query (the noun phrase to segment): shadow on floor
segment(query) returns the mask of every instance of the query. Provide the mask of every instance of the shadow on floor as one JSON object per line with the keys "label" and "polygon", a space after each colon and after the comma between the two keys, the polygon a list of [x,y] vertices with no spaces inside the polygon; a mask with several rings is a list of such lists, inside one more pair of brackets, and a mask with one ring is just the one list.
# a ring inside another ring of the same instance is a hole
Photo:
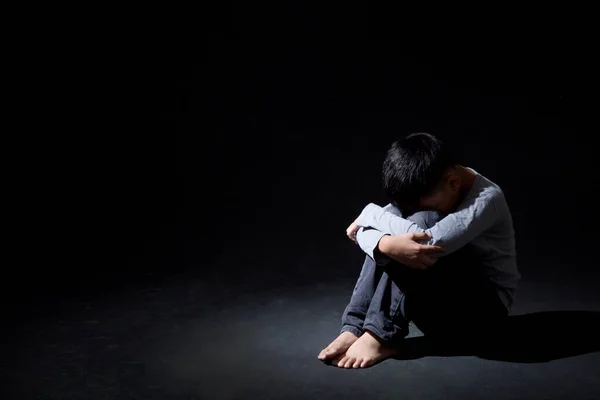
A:
{"label": "shadow on floor", "polygon": [[415,359],[430,356],[476,356],[484,359],[522,363],[538,363],[600,351],[600,312],[586,311],[551,311],[533,313],[508,317],[508,321],[505,328],[492,338],[480,339],[473,339],[459,343],[438,343],[424,336],[409,338],[405,340],[406,348],[394,358],[402,360]]}

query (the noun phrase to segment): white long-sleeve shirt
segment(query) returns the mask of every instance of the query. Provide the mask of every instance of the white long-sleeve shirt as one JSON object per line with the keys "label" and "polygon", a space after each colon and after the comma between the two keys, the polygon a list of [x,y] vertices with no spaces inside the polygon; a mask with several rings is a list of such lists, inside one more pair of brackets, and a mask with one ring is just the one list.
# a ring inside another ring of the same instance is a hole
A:
{"label": "white long-sleeve shirt", "polygon": [[445,216],[432,227],[428,229],[422,229],[417,224],[402,217],[402,211],[390,204],[383,208],[375,204],[371,203],[366,206],[356,221],[359,228],[356,238],[360,248],[378,263],[384,266],[390,259],[376,250],[378,242],[384,234],[397,235],[413,232],[427,232],[432,239],[419,241],[423,244],[441,246],[446,251],[437,253],[428,253],[432,257],[442,257],[468,245],[480,260],[486,276],[496,284],[499,296],[509,311],[511,308],[521,275],[518,270],[516,259],[516,249],[512,217],[502,190],[499,186],[469,167],[476,175],[472,186],[455,211]]}

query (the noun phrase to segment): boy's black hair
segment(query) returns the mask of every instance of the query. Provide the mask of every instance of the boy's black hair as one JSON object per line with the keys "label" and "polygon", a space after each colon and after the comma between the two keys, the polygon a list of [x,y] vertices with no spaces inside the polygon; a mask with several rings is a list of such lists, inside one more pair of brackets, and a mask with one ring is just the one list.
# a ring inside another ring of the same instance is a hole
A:
{"label": "boy's black hair", "polygon": [[439,139],[428,133],[413,133],[393,143],[387,152],[383,165],[382,176],[382,183],[385,194],[390,200],[392,204],[402,210],[413,212],[417,210],[420,198],[433,192],[441,182],[442,177],[447,168],[456,165],[457,161],[452,151]]}

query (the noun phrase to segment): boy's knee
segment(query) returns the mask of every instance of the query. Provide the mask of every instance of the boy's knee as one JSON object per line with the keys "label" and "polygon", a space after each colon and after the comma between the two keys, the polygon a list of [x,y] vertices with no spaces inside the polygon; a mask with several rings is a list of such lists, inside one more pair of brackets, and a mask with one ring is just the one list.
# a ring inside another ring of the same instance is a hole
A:
{"label": "boy's knee", "polygon": [[422,229],[427,229],[433,227],[436,223],[442,219],[442,216],[436,211],[418,211],[406,218],[408,220],[415,223]]}

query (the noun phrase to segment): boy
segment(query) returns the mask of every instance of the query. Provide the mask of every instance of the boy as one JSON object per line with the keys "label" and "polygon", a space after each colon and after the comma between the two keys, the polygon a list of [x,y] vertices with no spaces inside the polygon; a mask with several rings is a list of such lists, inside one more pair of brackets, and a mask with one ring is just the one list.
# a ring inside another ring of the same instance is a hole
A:
{"label": "boy", "polygon": [[395,142],[388,151],[383,164],[383,187],[391,203],[383,208],[371,203],[365,207],[360,215],[347,229],[347,234],[367,255],[350,301],[343,314],[341,335],[318,354],[318,358],[344,368],[365,368],[396,354],[402,341],[408,333],[408,323],[412,320],[426,336],[447,340],[471,335],[476,338],[499,328],[510,311],[520,277],[517,266],[514,233],[511,214],[500,187],[473,169],[460,165],[441,140],[428,133],[415,133]]}

